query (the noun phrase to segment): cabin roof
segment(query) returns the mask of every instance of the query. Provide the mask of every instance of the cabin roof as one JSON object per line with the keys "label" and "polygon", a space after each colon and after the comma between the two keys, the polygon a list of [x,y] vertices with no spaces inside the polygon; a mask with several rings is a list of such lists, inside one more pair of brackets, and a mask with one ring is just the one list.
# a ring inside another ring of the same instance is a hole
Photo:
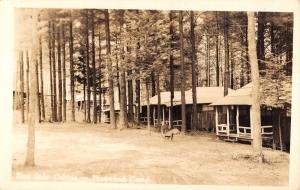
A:
{"label": "cabin roof", "polygon": [[252,88],[252,83],[248,83],[248,84],[241,88],[236,90],[233,90],[226,96],[213,102],[211,105],[253,105],[251,104]]}
{"label": "cabin roof", "polygon": [[[170,105],[170,99],[171,93],[170,91],[167,91],[159,93],[161,94],[161,105],[171,106]],[[157,105],[158,103],[158,96],[156,95],[154,96],[149,99],[150,103],[150,105]],[[174,91],[174,101],[176,96],[176,99],[180,99],[181,96],[181,92],[179,91]],[[141,104],[143,105],[147,105],[147,101],[145,101]]]}
{"label": "cabin roof", "polygon": [[[197,104],[209,104],[223,97],[224,92],[224,88],[222,87],[198,87],[196,88],[197,96]],[[166,92],[161,92],[161,105],[163,105],[170,106],[171,102],[170,97],[170,91],[164,91]],[[181,105],[181,92],[179,91],[174,91],[174,95],[173,104],[174,106],[179,105]],[[192,89],[185,91],[185,96],[186,104],[188,105],[193,103],[192,96]],[[158,98],[156,94],[155,96],[151,97],[150,100],[150,105],[157,105],[158,103]],[[142,105],[147,105],[147,101],[143,101]],[[229,89],[229,93],[233,90]]]}
{"label": "cabin roof", "polygon": [[[196,88],[197,100],[197,104],[209,104],[219,99],[224,97],[224,87],[198,87]],[[186,104],[193,104],[192,89],[191,89],[187,91],[186,92]],[[231,90],[233,89],[228,89],[229,92],[233,91]]]}

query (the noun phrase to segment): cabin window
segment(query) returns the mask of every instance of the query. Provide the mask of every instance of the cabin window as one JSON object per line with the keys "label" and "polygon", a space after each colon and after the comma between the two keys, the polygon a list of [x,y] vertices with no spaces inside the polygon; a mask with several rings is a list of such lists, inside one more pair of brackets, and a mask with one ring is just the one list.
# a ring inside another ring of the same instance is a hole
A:
{"label": "cabin window", "polygon": [[263,126],[267,125],[271,125],[273,124],[272,119],[272,111],[266,108],[262,108],[261,111],[261,125]]}
{"label": "cabin window", "polygon": [[218,123],[221,124],[226,124],[227,122],[227,113],[226,106],[218,106],[217,110],[218,112]]}
{"label": "cabin window", "polygon": [[239,106],[239,125],[241,126],[250,127],[250,106]]}

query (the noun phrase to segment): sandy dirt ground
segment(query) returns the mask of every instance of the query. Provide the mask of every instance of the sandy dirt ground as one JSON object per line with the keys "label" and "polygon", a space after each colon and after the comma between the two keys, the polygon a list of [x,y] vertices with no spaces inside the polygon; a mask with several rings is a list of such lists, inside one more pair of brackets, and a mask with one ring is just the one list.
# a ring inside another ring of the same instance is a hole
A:
{"label": "sandy dirt ground", "polygon": [[35,156],[36,168],[27,168],[23,166],[25,161],[27,137],[27,126],[15,123],[13,129],[13,179],[20,180],[34,179],[39,180],[59,180],[68,181],[77,180],[99,182],[132,183],[186,184],[219,185],[288,185],[288,178],[289,154],[264,148],[264,154],[267,162],[263,164],[258,164],[248,157],[252,150],[251,145],[218,141],[213,133],[203,133],[194,136],[184,135],[177,135],[172,142],[161,137],[160,133],[152,132],[150,136],[146,129],[129,129],[121,131],[110,128],[104,124],[91,125],[93,124],[73,123],[56,124],[46,123],[40,124],[36,129],[36,145]]}

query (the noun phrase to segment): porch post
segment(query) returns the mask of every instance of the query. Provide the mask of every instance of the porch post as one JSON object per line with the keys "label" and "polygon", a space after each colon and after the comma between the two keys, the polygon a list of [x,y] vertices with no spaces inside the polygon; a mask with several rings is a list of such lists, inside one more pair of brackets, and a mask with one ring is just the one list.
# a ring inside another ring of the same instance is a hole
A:
{"label": "porch post", "polygon": [[154,106],[153,111],[153,122],[155,128],[155,110],[156,110]]}
{"label": "porch post", "polygon": [[228,104],[226,108],[227,114],[227,131],[228,137],[230,132],[230,127],[229,114],[229,108]]}
{"label": "porch post", "polygon": [[239,107],[237,104],[237,109],[236,120],[237,134],[238,138],[239,136]]}
{"label": "porch post", "polygon": [[216,129],[216,134],[219,135],[218,130],[218,106],[215,106],[215,115]]}
{"label": "porch post", "polygon": [[171,119],[170,121],[171,113],[171,107],[169,107],[169,130],[171,127],[171,123],[170,125]]}
{"label": "porch post", "polygon": [[165,123],[165,107],[163,105],[162,107],[163,111],[162,109],[163,113],[163,126]]}
{"label": "porch post", "polygon": [[253,113],[252,106],[250,106],[250,123],[251,135],[251,139],[253,139],[253,126],[252,117]]}

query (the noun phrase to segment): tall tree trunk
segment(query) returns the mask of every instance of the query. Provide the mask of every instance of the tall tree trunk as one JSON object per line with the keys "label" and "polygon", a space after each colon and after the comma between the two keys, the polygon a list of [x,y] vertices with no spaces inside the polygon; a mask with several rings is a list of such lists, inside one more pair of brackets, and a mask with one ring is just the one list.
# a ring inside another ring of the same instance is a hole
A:
{"label": "tall tree trunk", "polygon": [[224,40],[225,56],[225,64],[224,81],[224,95],[225,97],[228,93],[229,83],[229,50],[228,33],[228,13],[226,12],[224,12]]}
{"label": "tall tree trunk", "polygon": [[181,10],[179,13],[179,21],[180,39],[180,54],[181,72],[181,106],[182,124],[182,132],[185,133],[186,131],[186,115],[185,98],[185,75],[184,70],[185,72],[184,61],[184,55],[183,34],[183,14]]}
{"label": "tall tree trunk", "polygon": [[62,54],[63,54],[62,59],[63,57],[62,62],[62,67],[63,77],[62,86],[63,102],[63,107],[62,120],[65,121],[66,121],[66,106],[67,102],[66,97],[66,51],[65,47],[66,43],[65,34],[65,26],[66,25],[62,24]]}
{"label": "tall tree trunk", "polygon": [[[128,126],[127,115],[127,111],[126,94],[126,86],[125,69],[126,69],[125,64],[126,66],[125,59],[124,42],[122,41],[120,41],[121,62],[120,69],[120,128],[127,128]],[[120,27],[119,25],[121,36],[122,34],[122,30],[124,22],[124,11],[121,12]]]}
{"label": "tall tree trunk", "polygon": [[[251,68],[249,60],[248,45],[248,28],[245,33],[245,43],[247,50],[245,53],[246,61],[246,84],[250,83],[251,81],[251,76],[250,78],[251,72]],[[248,21],[247,19],[247,23],[248,25]]]}
{"label": "tall tree trunk", "polygon": [[195,29],[194,12],[192,11],[190,11],[190,20],[191,36],[192,54],[192,97],[193,101],[192,112],[192,125],[191,129],[194,130],[196,130],[198,124],[197,123],[198,119],[197,114],[197,102],[196,79],[196,67],[195,69],[196,61],[196,53],[195,40],[195,36],[194,27]]}
{"label": "tall tree trunk", "polygon": [[155,76],[153,70],[151,73],[151,80],[152,88],[151,95],[152,97],[156,95],[155,79]]}
{"label": "tall tree trunk", "polygon": [[[84,91],[84,102],[83,100],[84,104],[84,120],[86,123],[87,119],[87,109],[86,94],[86,90],[87,92],[86,87],[86,79],[84,79],[83,89]],[[86,75],[85,76],[86,78]]]}
{"label": "tall tree trunk", "polygon": [[111,52],[110,37],[109,18],[109,14],[108,10],[105,10],[104,15],[105,13],[105,24],[106,42],[106,52],[108,57],[107,62],[108,60],[107,67],[108,75],[109,93],[110,112],[110,123],[112,128],[116,128],[115,110],[114,105],[114,91],[113,76],[112,69]]}
{"label": "tall tree trunk", "polygon": [[24,94],[25,96],[24,87],[24,66],[23,55],[23,51],[21,51],[20,54],[20,61],[19,59],[20,67],[20,72],[21,90],[20,88],[21,94],[21,120],[23,124],[25,122],[25,118],[24,103],[24,97],[25,99]]}
{"label": "tall tree trunk", "polygon": [[207,35],[207,86],[210,87],[211,85],[211,76],[210,71],[211,71],[210,56],[210,42],[211,38],[210,40],[210,35]]}
{"label": "tall tree trunk", "polygon": [[282,137],[281,122],[281,112],[282,111],[278,110],[278,128],[279,138],[280,150],[283,151],[283,146]]}
{"label": "tall tree trunk", "polygon": [[138,48],[140,47],[137,47],[136,58],[137,56],[136,65],[136,70],[135,70],[137,77],[135,81],[136,85],[136,102],[135,100],[136,104],[136,120],[137,118],[136,122],[138,126],[140,123],[140,111],[141,107],[140,98],[140,78],[139,74],[140,76],[139,65],[139,59],[138,57],[139,53]]}
{"label": "tall tree trunk", "polygon": [[[140,78],[140,55],[140,38],[138,37],[136,45],[136,52],[135,68],[136,66],[135,70],[136,78],[135,83],[136,91],[135,89],[136,95],[135,107],[136,109],[136,123],[139,127],[140,123],[140,113],[141,105],[140,98],[141,94],[140,89],[141,85]],[[139,10],[135,10],[137,17],[139,13]],[[137,32],[140,32],[139,29],[140,28],[137,28]]]}
{"label": "tall tree trunk", "polygon": [[38,67],[39,63],[38,62],[38,58],[36,61],[35,67],[36,65],[36,70],[35,68],[36,74],[36,78],[37,78],[36,82],[37,94],[36,93],[38,108],[38,121],[41,122],[41,104],[40,99],[39,84],[39,76]]}
{"label": "tall tree trunk", "polygon": [[[121,93],[120,90],[120,72],[119,61],[118,54],[116,54],[115,56],[116,58],[116,62],[115,60],[116,64],[116,66],[117,74],[116,72],[117,77],[116,75],[117,81],[117,85],[118,95],[118,100],[120,105],[120,100],[121,102],[120,97],[121,96],[120,93]],[[115,44],[116,42],[116,49],[118,49],[118,45],[117,45],[118,43],[116,38]]]}
{"label": "tall tree trunk", "polygon": [[29,90],[30,92],[29,87],[29,60],[28,49],[26,52],[26,89],[27,87],[26,92],[26,103],[27,115],[27,119],[28,121],[29,106],[29,96],[30,98],[29,94]]}
{"label": "tall tree trunk", "polygon": [[52,78],[53,74],[52,67],[53,69],[52,62],[52,31],[51,27],[52,25],[51,21],[49,21],[48,25],[49,35],[48,33],[49,37],[48,41],[49,57],[49,70],[50,74],[49,72],[50,80],[50,92],[51,98],[50,96],[51,104],[51,121],[54,121],[54,103],[53,94],[54,96],[53,91],[53,80]]}
{"label": "tall tree trunk", "polygon": [[53,109],[54,107],[53,112],[53,121],[57,122],[57,97],[56,88],[57,90],[56,85],[56,67],[55,50],[55,24],[53,20],[52,25],[52,65],[53,69],[52,67],[53,85]]}
{"label": "tall tree trunk", "polygon": [[90,80],[90,75],[89,58],[89,11],[87,8],[86,13],[86,29],[85,33],[86,47],[86,73],[87,87],[86,85],[87,91],[87,117],[86,121],[89,123],[91,122],[90,111],[91,111],[90,108],[91,96],[90,87],[91,89]]}
{"label": "tall tree trunk", "polygon": [[[122,68],[120,76],[120,128],[127,128],[128,126],[127,116],[126,99],[126,85],[125,72],[125,68]],[[124,59],[123,62],[124,64]]]}
{"label": "tall tree trunk", "polygon": [[[170,62],[170,110],[169,110],[170,112],[169,117],[170,115],[169,121],[170,119],[170,124],[171,130],[173,127],[173,108],[174,90],[174,59],[172,51],[174,48],[174,44],[173,46],[174,40],[174,34],[173,19],[173,12],[171,11],[169,12],[170,26],[170,35],[171,37],[170,42],[171,40],[170,47],[171,48],[169,60]],[[146,85],[149,85],[147,82]],[[150,88],[147,86],[146,86],[146,87]]]}
{"label": "tall tree trunk", "polygon": [[17,75],[16,76],[15,84],[17,88],[14,90],[16,90],[13,94],[14,98],[13,102],[14,100],[14,110],[18,110],[19,98],[19,92],[18,92],[20,89],[19,90],[20,86],[20,70],[19,72],[20,68],[20,61],[19,59],[16,66],[16,70],[15,71]]}
{"label": "tall tree trunk", "polygon": [[149,79],[146,79],[146,93],[147,109],[147,127],[150,135],[151,135],[150,120],[150,100],[149,85]]}
{"label": "tall tree trunk", "polygon": [[219,34],[218,36],[219,31],[219,27],[218,12],[216,12],[216,21],[217,29],[216,42],[215,46],[216,44],[216,86],[220,86],[220,77],[219,66],[220,68],[219,63]]}
{"label": "tall tree trunk", "polygon": [[57,68],[58,74],[58,121],[61,122],[62,120],[62,72],[61,55],[61,29],[59,26],[57,29],[57,44],[58,62]]}
{"label": "tall tree trunk", "polygon": [[244,63],[243,54],[244,56],[243,51],[240,51],[240,72],[239,76],[240,80],[239,82],[240,88],[244,86]]}
{"label": "tall tree trunk", "polygon": [[[208,49],[209,45],[208,46],[209,42],[209,39],[208,34],[206,34],[205,37],[206,37],[205,52],[205,58],[206,74],[206,82],[205,86],[208,87],[209,85],[209,57],[208,59],[209,55],[209,47]],[[207,31],[206,29],[206,33],[209,33]]]}
{"label": "tall tree trunk", "polygon": [[69,25],[69,46],[70,68],[70,82],[71,100],[71,107],[72,117],[72,121],[75,121],[75,90],[74,71],[73,51],[73,31],[72,20],[70,20]]}
{"label": "tall tree trunk", "polygon": [[45,112],[44,95],[43,78],[43,63],[42,56],[43,58],[42,49],[42,40],[40,35],[39,40],[39,60],[40,76],[40,84],[41,98],[40,96],[41,100],[40,99],[41,107],[41,115],[43,120],[45,120]]}
{"label": "tall tree trunk", "polygon": [[274,59],[276,53],[275,50],[275,36],[274,27],[275,27],[273,23],[271,23],[270,29],[270,33],[271,47],[271,52]]}
{"label": "tall tree trunk", "polygon": [[92,65],[93,69],[92,73],[93,83],[93,123],[97,123],[97,105],[96,88],[96,71],[95,50],[95,37],[94,20],[94,12],[92,9],[91,19],[92,25],[91,29],[92,27]]}
{"label": "tall tree trunk", "polygon": [[292,75],[292,71],[293,51],[293,33],[291,32],[290,31],[292,27],[287,24],[285,24],[286,31],[285,32],[285,36],[286,52],[285,54],[286,58],[286,62],[285,66],[286,70],[286,75],[290,76]]}
{"label": "tall tree trunk", "polygon": [[100,88],[99,93],[99,109],[100,107],[99,114],[99,122],[101,122],[102,108],[102,66],[101,61],[102,63],[101,52],[101,37],[100,28],[99,30],[99,36],[98,41],[99,39],[98,43],[99,47],[99,70],[98,68],[99,75],[99,90]]}
{"label": "tall tree trunk", "polygon": [[230,88],[233,89],[234,89],[234,78],[235,64],[234,60],[233,47],[232,47],[233,45],[231,41],[231,45],[230,58]]}
{"label": "tall tree trunk", "polygon": [[[240,88],[244,86],[244,81],[245,81],[244,79],[245,65],[244,61],[245,63],[244,58],[244,51],[246,51],[242,49],[241,51],[240,49],[240,71],[239,76],[240,80],[239,82]],[[243,43],[244,36],[241,32],[240,37],[241,41],[242,39],[242,45]]]}
{"label": "tall tree trunk", "polygon": [[38,47],[38,41],[36,37],[38,33],[37,30],[37,17],[38,13],[35,9],[32,13],[32,21],[31,26],[33,26],[32,33],[33,38],[31,39],[32,41],[31,61],[30,66],[30,88],[31,86],[30,95],[31,99],[30,102],[28,122],[28,127],[27,146],[27,150],[25,162],[25,166],[33,167],[35,164],[34,154],[35,150],[35,126],[37,121],[36,120],[38,117],[38,99],[37,92],[38,94],[37,82],[38,78],[36,74],[37,70],[37,52],[35,48],[36,47]]}
{"label": "tall tree trunk", "polygon": [[133,86],[131,77],[132,73],[131,69],[130,71],[129,69],[127,72],[127,76],[130,78],[126,81],[129,81],[127,82],[128,84],[128,108],[129,122],[133,122],[134,120],[133,102]]}
{"label": "tall tree trunk", "polygon": [[224,86],[224,76],[223,72],[224,74],[223,69],[223,63],[221,49],[223,48],[221,47],[222,43],[220,39],[219,42],[219,57],[218,55],[219,59],[220,67],[219,66],[220,72],[219,74],[220,78],[220,86]]}
{"label": "tall tree trunk", "polygon": [[263,12],[258,12],[258,16],[257,33],[257,41],[256,43],[257,53],[259,68],[259,70],[264,70],[265,68],[265,63],[263,62],[265,59],[265,52],[264,41],[265,39],[264,35],[265,27],[265,13]]}
{"label": "tall tree trunk", "polygon": [[[128,126],[127,116],[126,99],[126,86],[125,69],[125,62],[124,58],[122,58],[122,62],[124,65],[122,65],[120,76],[120,128],[127,128]],[[124,54],[124,48],[121,44],[122,51],[121,49],[123,56]]]}
{"label": "tall tree trunk", "polygon": [[254,12],[249,12],[247,13],[248,17],[248,48],[249,58],[251,66],[252,89],[252,120],[253,124],[252,125],[253,129],[252,134],[253,132],[253,145],[254,155],[258,157],[260,162],[263,162],[262,145],[261,129],[260,98],[260,84],[259,69],[258,65],[256,48],[255,33],[255,19]]}
{"label": "tall tree trunk", "polygon": [[158,99],[157,108],[157,115],[158,113],[157,122],[157,126],[159,127],[161,132],[162,132],[161,125],[161,100],[160,87],[160,83],[159,70],[157,73],[156,85],[157,89],[157,101]]}

